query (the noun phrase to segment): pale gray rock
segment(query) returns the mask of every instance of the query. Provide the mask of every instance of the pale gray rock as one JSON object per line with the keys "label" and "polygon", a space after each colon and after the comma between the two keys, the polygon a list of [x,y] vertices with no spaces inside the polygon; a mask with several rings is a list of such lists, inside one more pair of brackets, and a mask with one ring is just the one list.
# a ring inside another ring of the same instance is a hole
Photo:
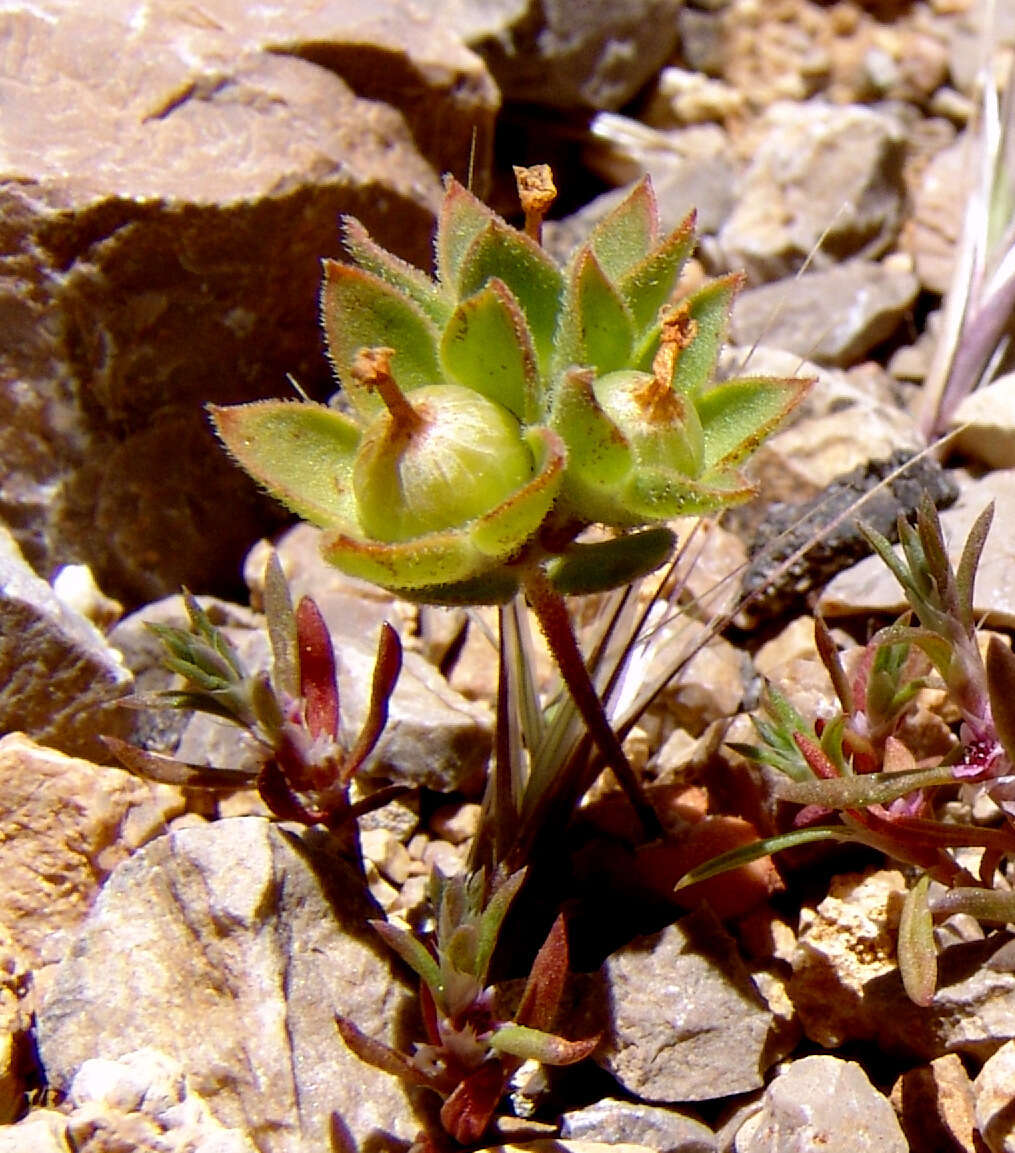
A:
{"label": "pale gray rock", "polygon": [[734,1144],[735,1153],[810,1153],[819,1148],[825,1153],[909,1153],[909,1148],[890,1103],[870,1082],[860,1065],[828,1055],[815,1055],[793,1062],[770,1085],[763,1096],[761,1111],[746,1121],[737,1134]]}
{"label": "pale gray rock", "polygon": [[0,558],[0,731],[25,730],[38,740],[69,753],[108,761],[109,755],[99,739],[100,734],[126,735],[130,728],[130,716],[114,703],[129,691],[132,677],[116,651],[87,619],[71,608],[28,566],[10,537],[0,528],[8,543]]}
{"label": "pale gray rock", "polygon": [[716,1146],[714,1134],[705,1124],[694,1118],[669,1109],[611,1098],[604,1098],[594,1104],[563,1115],[561,1132],[563,1137],[600,1141],[612,1145],[628,1142],[645,1145],[659,1153],[714,1153]]}
{"label": "pale gray rock", "polygon": [[750,978],[733,942],[712,914],[700,909],[651,937],[641,938],[610,956],[604,965],[611,1015],[608,1040],[596,1059],[631,1093],[651,1103],[711,1100],[759,1088],[768,1062],[767,1043],[774,1019]]}
{"label": "pale gray rock", "polygon": [[731,338],[745,347],[760,341],[798,354],[818,363],[846,367],[860,360],[869,350],[892,336],[915,299],[920,285],[910,271],[862,259],[852,260],[838,266],[747,289],[736,297],[731,320]]}
{"label": "pale gray rock", "polygon": [[181,1065],[191,1089],[203,1099],[220,1125],[247,1133],[261,1153],[291,1153],[328,1148],[332,1114],[337,1114],[357,1149],[374,1140],[391,1142],[409,1137],[416,1127],[398,1081],[360,1062],[336,1036],[334,1013],[348,1014],[365,1033],[392,1042],[406,995],[392,975],[384,948],[365,922],[376,913],[351,865],[334,855],[323,836],[297,837],[260,818],[249,816],[181,830],[152,843],[113,873],[69,956],[56,971],[38,1009],[37,1042],[49,1085],[67,1092],[87,1059],[119,1059],[136,1049],[155,1048]]}
{"label": "pale gray rock", "polygon": [[720,233],[720,242],[730,267],[744,267],[753,284],[778,279],[796,272],[821,239],[812,264],[818,270],[855,255],[873,259],[885,252],[897,233],[901,212],[904,136],[900,124],[890,117],[858,105],[837,107],[812,100],[803,104],[779,102],[765,112],[760,129],[761,138],[748,171],[743,176],[739,203]]}
{"label": "pale gray rock", "polygon": [[577,5],[560,0],[446,0],[441,6],[442,20],[484,58],[506,98],[561,107],[615,109],[628,102],[646,84],[672,53],[678,42],[677,18],[683,0],[627,0],[623,3],[598,0]]}
{"label": "pale gray rock", "polygon": [[498,93],[486,69],[429,6],[384,0],[364,6],[344,0],[279,5],[208,0],[197,8],[117,0],[98,9],[55,1],[8,0],[0,11],[0,41],[6,45],[0,95],[5,111],[0,135],[0,203],[6,256],[0,286],[1,346],[0,507],[33,564],[45,572],[64,562],[87,563],[106,592],[135,604],[186,585],[209,589],[235,571],[248,544],[281,520],[216,445],[203,410],[205,404],[283,393],[287,371],[316,396],[334,390],[317,325],[320,258],[340,255],[338,216],[350,212],[402,255],[429,265],[440,168],[466,175],[473,129],[478,129],[478,187],[487,173]]}
{"label": "pale gray rock", "polygon": [[[997,514],[982,555],[974,588],[974,614],[984,625],[999,628],[1015,628],[1015,570],[1011,564],[1010,542],[1003,526],[1006,510],[1015,507],[1015,468],[991,472],[975,480],[959,474],[960,496],[955,505],[941,514],[941,521],[952,563],[956,564],[969,531],[976,518],[991,501],[996,501]],[[874,612],[897,615],[906,607],[900,587],[884,564],[877,557],[870,557],[832,579],[818,601],[819,610],[829,618]]]}

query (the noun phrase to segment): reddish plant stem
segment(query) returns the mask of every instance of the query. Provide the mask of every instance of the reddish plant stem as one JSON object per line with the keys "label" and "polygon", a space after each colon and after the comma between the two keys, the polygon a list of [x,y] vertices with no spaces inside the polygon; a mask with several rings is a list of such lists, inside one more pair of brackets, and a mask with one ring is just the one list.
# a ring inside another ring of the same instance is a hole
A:
{"label": "reddish plant stem", "polygon": [[606,762],[612,769],[638,815],[647,837],[662,836],[662,829],[657,816],[645,796],[617,735],[610,724],[584,662],[563,596],[554,588],[538,565],[533,565],[527,574],[523,585],[525,593],[580,716]]}

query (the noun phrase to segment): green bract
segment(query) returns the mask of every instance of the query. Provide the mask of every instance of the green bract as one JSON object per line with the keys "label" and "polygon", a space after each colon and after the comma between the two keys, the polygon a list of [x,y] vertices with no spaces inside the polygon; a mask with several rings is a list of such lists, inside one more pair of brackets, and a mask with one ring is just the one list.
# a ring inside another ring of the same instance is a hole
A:
{"label": "green bract", "polygon": [[[674,537],[657,524],[679,515],[713,511],[747,498],[754,491],[737,467],[799,402],[810,382],[757,377],[714,383],[713,374],[739,277],[722,277],[679,299],[678,278],[694,244],[693,214],[660,242],[655,198],[647,177],[596,227],[562,270],[529,234],[509,225],[450,178],[437,229],[434,280],[377,246],[356,219],[344,219],[344,239],[352,264],[325,261],[322,315],[330,356],[343,390],[346,411],[311,403],[268,401],[211,411],[220,436],[241,466],[293,511],[324,529],[323,553],[336,566],[413,599],[450,602],[503,601],[517,591],[527,565],[539,564],[561,592],[612,587],[654,568],[668,556]],[[578,544],[580,533],[596,522],[616,531],[615,539]]]}

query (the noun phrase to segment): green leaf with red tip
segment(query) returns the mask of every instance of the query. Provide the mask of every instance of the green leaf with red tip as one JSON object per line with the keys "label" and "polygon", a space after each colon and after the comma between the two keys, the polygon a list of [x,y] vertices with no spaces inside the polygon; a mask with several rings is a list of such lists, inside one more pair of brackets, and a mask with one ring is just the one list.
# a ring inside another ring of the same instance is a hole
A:
{"label": "green leaf with red tip", "polygon": [[656,327],[659,311],[672,297],[684,265],[694,248],[696,214],[692,211],[661,245],[625,273],[617,283],[617,287],[630,312],[639,336]]}
{"label": "green leaf with red tip", "polygon": [[510,1055],[520,1060],[534,1060],[550,1066],[564,1066],[576,1063],[591,1055],[600,1041],[599,1036],[577,1041],[570,1041],[550,1033],[520,1025],[505,1025],[495,1031],[489,1039],[490,1048],[498,1052]]}
{"label": "green leaf with red tip", "polygon": [[422,271],[383,248],[374,241],[360,221],[351,216],[342,216],[343,245],[358,266],[380,278],[410,298],[435,325],[442,328],[450,316],[450,305],[432,279]]}
{"label": "green leaf with red tip", "polygon": [[658,236],[658,209],[650,178],[644,177],[635,185],[627,196],[591,229],[587,242],[607,277],[615,283],[645,258],[655,246]]}
{"label": "green leaf with red tip", "polygon": [[537,398],[538,377],[535,355],[524,314],[515,297],[499,278],[493,278],[482,290],[457,306],[443,334],[440,351],[443,368],[447,377],[479,392],[509,409],[520,421],[529,422],[538,419]]}
{"label": "green leaf with red tip", "polygon": [[490,562],[473,546],[464,532],[458,530],[426,535],[406,542],[385,543],[355,538],[340,532],[326,532],[322,538],[321,553],[325,560],[351,576],[370,581],[392,591],[407,592],[412,590],[425,591],[429,586],[455,583],[480,576]]}
{"label": "green leaf with red tip", "polygon": [[482,553],[492,558],[501,559],[516,551],[534,535],[552,507],[562,482],[567,455],[563,440],[548,428],[530,428],[525,434],[525,439],[533,453],[537,471],[533,479],[493,510],[474,521],[469,531],[470,540]]}
{"label": "green leaf with red tip", "polygon": [[1009,646],[996,635],[992,635],[987,646],[986,671],[992,717],[997,735],[1009,759],[1015,764],[1015,655]]}
{"label": "green leaf with red tip", "polygon": [[557,324],[563,285],[563,277],[558,267],[533,240],[494,217],[476,236],[463,259],[456,286],[459,299],[471,296],[482,289],[493,277],[502,280],[521,306],[526,319],[539,366],[544,370],[549,363],[553,339]]}
{"label": "green leaf with red tip", "polygon": [[351,479],[353,458],[361,435],[358,426],[346,416],[326,406],[302,402],[270,400],[229,407],[208,406],[217,433],[235,460],[265,489],[303,519],[323,527],[356,526],[357,518]]}
{"label": "green leaf with red tip", "polygon": [[933,921],[928,900],[928,890],[931,878],[925,872],[906,895],[900,915],[897,950],[900,971],[906,993],[915,1004],[925,1007],[932,1003],[937,983],[937,957],[933,931]]}
{"label": "green leaf with red tip", "polygon": [[351,371],[357,355],[364,348],[390,347],[396,350],[391,362],[391,373],[403,393],[440,382],[437,328],[418,306],[398,289],[372,273],[333,261],[324,261],[325,277],[321,297],[321,314],[330,358],[349,399],[361,417],[375,414],[384,408],[380,397],[357,381]]}
{"label": "green leaf with red tip", "polygon": [[780,425],[805,396],[813,381],[805,379],[756,377],[732,379],[716,386],[698,399],[696,403],[704,436],[705,469],[724,468],[738,464],[754,452],[766,437]]}
{"label": "green leaf with red tip", "polygon": [[670,558],[676,541],[674,534],[667,528],[654,528],[600,542],[571,544],[565,554],[550,561],[547,568],[549,578],[557,590],[564,596],[587,595],[612,589],[632,582],[656,570]]}
{"label": "green leaf with red tip", "polygon": [[499,217],[453,177],[449,176],[445,178],[445,194],[438,220],[435,250],[438,278],[446,293],[456,294],[463,262],[471,246],[480,232]]}
{"label": "green leaf with red tip", "polygon": [[587,245],[577,255],[570,274],[564,308],[554,350],[554,372],[561,373],[573,366],[591,367],[600,375],[630,366],[634,329],[631,317],[619,293],[606,276],[591,249]]}

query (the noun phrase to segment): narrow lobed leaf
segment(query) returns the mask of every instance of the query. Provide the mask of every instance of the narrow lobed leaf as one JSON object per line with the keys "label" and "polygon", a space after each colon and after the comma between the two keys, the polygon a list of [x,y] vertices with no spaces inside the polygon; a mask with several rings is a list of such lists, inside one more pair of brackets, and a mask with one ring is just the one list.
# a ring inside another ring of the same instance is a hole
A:
{"label": "narrow lobed leaf", "polygon": [[479,920],[474,975],[483,985],[487,982],[489,966],[496,946],[505,916],[523,884],[527,870],[521,869],[507,877],[496,889],[491,896]]}
{"label": "narrow lobed leaf", "polygon": [[600,1035],[577,1041],[570,1041],[556,1035],[532,1028],[519,1025],[505,1025],[496,1030],[489,1039],[489,1046],[497,1052],[508,1054],[520,1060],[534,1060],[551,1066],[564,1066],[576,1063],[586,1058],[595,1050],[601,1039]]}
{"label": "narrow lobed leaf", "polygon": [[402,668],[402,646],[397,631],[385,621],[382,625],[374,666],[368,711],[360,733],[353,748],[348,752],[342,772],[342,783],[348,784],[375,747],[387,723],[390,699],[397,683]]}
{"label": "narrow lobed leaf", "polygon": [[385,921],[373,920],[369,923],[385,942],[420,978],[429,988],[438,1004],[442,1005],[443,979],[438,963],[426,947],[409,931]]}

